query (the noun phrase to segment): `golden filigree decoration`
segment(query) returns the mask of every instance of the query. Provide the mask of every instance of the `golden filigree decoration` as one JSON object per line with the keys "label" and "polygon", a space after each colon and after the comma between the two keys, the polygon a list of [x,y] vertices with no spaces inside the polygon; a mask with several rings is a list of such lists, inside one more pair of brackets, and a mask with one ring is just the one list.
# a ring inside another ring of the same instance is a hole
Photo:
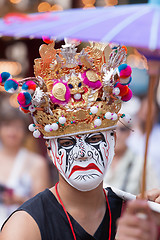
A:
{"label": "golden filigree decoration", "polygon": [[65,85],[62,83],[58,83],[54,85],[52,89],[52,95],[57,99],[61,101],[65,101],[65,97],[66,89]]}
{"label": "golden filigree decoration", "polygon": [[68,82],[68,86],[70,85],[73,87],[71,88],[70,89],[70,93],[72,94],[79,93],[83,93],[84,91],[84,87],[82,79],[77,76],[78,75],[73,74],[69,77]]}
{"label": "golden filigree decoration", "polygon": [[[116,103],[115,101],[112,105],[108,105],[103,102],[97,102],[92,105],[93,106],[98,106],[98,112],[95,114],[91,116],[90,113],[90,109],[81,109],[74,111],[68,111],[63,109],[59,109],[53,110],[53,115],[48,114],[42,111],[37,111],[35,115],[36,120],[38,124],[42,126],[39,130],[40,130],[45,137],[59,136],[69,134],[71,135],[77,132],[89,132],[93,130],[98,132],[100,128],[101,129],[109,127],[115,126],[118,120],[109,120],[104,118],[105,113],[108,112],[118,113],[121,107],[121,101],[119,100],[118,99]],[[59,117],[63,115],[67,120],[63,127],[60,123],[57,131],[46,132],[44,129],[45,125],[55,123],[59,121]],[[95,128],[94,121],[92,121],[98,117],[99,117],[101,118],[102,122],[101,126]]]}
{"label": "golden filigree decoration", "polygon": [[[37,124],[42,127],[39,129],[45,137],[59,136],[67,134],[71,135],[80,132],[100,131],[98,130],[101,129],[114,126],[117,122],[118,118],[116,120],[106,119],[105,116],[106,112],[110,112],[117,115],[121,107],[121,100],[117,99],[117,97],[113,95],[113,90],[114,82],[112,81],[113,84],[105,86],[99,89],[92,88],[83,82],[81,74],[86,70],[86,75],[89,81],[93,83],[93,87],[95,82],[99,81],[103,84],[102,80],[104,73],[102,70],[102,65],[107,63],[107,57],[108,45],[99,43],[90,42],[90,45],[80,52],[75,54],[74,64],[72,66],[72,62],[69,58],[69,52],[64,54],[64,51],[60,49],[54,49],[56,43],[52,43],[48,45],[43,44],[40,49],[40,54],[41,58],[35,60],[34,72],[36,77],[42,77],[47,87],[47,91],[48,97],[42,105],[43,111],[39,108],[34,114]],[[70,100],[64,105],[54,103],[54,99],[51,96],[51,100],[49,103],[50,96],[53,95],[58,100],[63,102],[65,101],[66,87],[63,82],[67,83],[70,91]],[[43,129],[46,125],[50,125],[53,123],[58,123],[58,130],[47,132]],[[98,109],[97,113],[92,115],[91,109],[95,105]],[[59,117],[65,117],[67,121],[63,124],[59,123]],[[101,120],[101,126],[95,126],[94,122],[97,118]],[[61,80],[61,82],[54,84],[56,80]],[[67,55],[67,61],[65,57]],[[49,107],[47,108],[47,103]]]}
{"label": "golden filigree decoration", "polygon": [[98,74],[92,70],[88,70],[86,73],[86,75],[89,81],[94,82],[98,81],[99,79],[100,81]]}

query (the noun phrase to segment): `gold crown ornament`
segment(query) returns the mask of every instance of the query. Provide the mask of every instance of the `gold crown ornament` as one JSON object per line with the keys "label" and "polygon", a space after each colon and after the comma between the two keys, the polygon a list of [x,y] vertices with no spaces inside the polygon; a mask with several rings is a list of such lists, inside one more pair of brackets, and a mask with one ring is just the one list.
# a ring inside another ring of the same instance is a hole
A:
{"label": "gold crown ornament", "polygon": [[[35,77],[20,80],[15,88],[15,80],[1,72],[0,82],[8,92],[13,92],[18,90],[18,85],[22,87],[17,98],[21,110],[27,113],[30,112],[33,119],[34,123],[29,126],[30,131],[33,131],[33,135],[38,138],[42,135],[47,139],[62,136],[84,134],[92,132],[96,132],[103,131],[115,128],[117,122],[120,116],[129,120],[128,116],[118,113],[121,107],[121,102],[129,100],[132,96],[132,92],[128,87],[131,80],[131,68],[125,63],[127,51],[125,46],[113,44],[105,44],[90,42],[90,46],[88,46],[77,53],[77,46],[80,42],[72,40],[65,39],[65,44],[59,49],[55,49],[55,42],[53,41],[48,44],[42,44],[39,51],[41,58],[35,59],[34,71]],[[108,58],[108,49],[111,49],[110,53]]]}

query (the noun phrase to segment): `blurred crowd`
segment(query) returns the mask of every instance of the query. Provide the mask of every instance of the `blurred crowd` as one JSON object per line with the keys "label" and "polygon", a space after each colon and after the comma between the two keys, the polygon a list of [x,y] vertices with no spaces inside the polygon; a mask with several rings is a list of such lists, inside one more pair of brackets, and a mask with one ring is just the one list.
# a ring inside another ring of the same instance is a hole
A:
{"label": "blurred crowd", "polygon": [[[44,149],[45,142],[42,139],[36,140],[31,135],[28,130],[28,126],[32,120],[27,115],[19,111],[19,109],[11,106],[9,101],[10,95],[0,91],[0,177],[0,227],[8,215],[9,215],[20,205],[25,201],[44,189],[54,185],[58,178],[57,172],[46,152],[40,150]],[[145,141],[145,126],[147,118],[147,112],[148,106],[147,97],[140,99],[132,100],[132,105],[122,108],[122,112],[131,112],[132,121],[129,123],[124,122],[122,118],[117,125],[117,135],[114,158],[109,170],[108,170],[104,180],[104,187],[109,186],[114,187],[119,189],[137,195],[141,190],[141,181],[144,157]],[[152,125],[151,134],[149,142],[149,146],[147,166],[147,177],[146,188],[149,190],[160,186],[160,178],[158,178],[160,171],[160,146],[159,148],[160,138],[159,107],[155,100],[153,101],[152,112]]]}
{"label": "blurred crowd", "polygon": [[[134,98],[133,97],[132,102],[128,107],[126,102],[122,108],[124,112],[126,111],[131,113],[131,122],[127,123],[122,120],[118,122],[117,129],[117,137],[115,149],[115,155],[112,163],[110,168],[107,173],[104,180],[104,186],[111,186],[119,189],[136,195],[140,193],[141,191],[142,174],[144,162],[145,149],[146,141],[146,126],[148,110],[148,100],[147,96],[140,99]],[[150,136],[149,141],[147,159],[147,166],[146,189],[148,190],[160,187],[160,149],[159,145],[160,141],[160,132],[159,113],[160,115],[159,107],[155,99],[154,99],[152,103],[152,114],[151,119],[152,119]]]}
{"label": "blurred crowd", "polygon": [[[18,109],[11,106],[9,100],[11,96],[0,91],[0,167],[0,227],[5,219],[20,205],[25,201],[38,193],[51,186],[57,181],[57,175],[56,171],[46,153],[40,152],[41,147],[36,145],[39,143],[32,136],[29,132],[28,127],[30,123],[30,118],[25,114]],[[44,145],[44,142],[41,142],[40,145]]]}

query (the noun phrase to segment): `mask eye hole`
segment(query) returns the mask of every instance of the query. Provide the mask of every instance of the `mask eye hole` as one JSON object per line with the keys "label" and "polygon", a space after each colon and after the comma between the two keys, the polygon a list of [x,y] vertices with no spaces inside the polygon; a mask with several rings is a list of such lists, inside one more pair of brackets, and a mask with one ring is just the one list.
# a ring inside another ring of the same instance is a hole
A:
{"label": "mask eye hole", "polygon": [[80,83],[79,81],[78,87],[81,87],[82,85],[81,81]]}
{"label": "mask eye hole", "polygon": [[73,85],[72,84],[68,84],[68,86],[71,90],[73,87]]}
{"label": "mask eye hole", "polygon": [[58,141],[61,147],[70,147],[74,145],[74,140],[70,139],[59,139]]}
{"label": "mask eye hole", "polygon": [[103,136],[100,134],[96,135],[92,135],[92,136],[87,138],[86,141],[87,143],[92,144],[96,144],[103,140]]}

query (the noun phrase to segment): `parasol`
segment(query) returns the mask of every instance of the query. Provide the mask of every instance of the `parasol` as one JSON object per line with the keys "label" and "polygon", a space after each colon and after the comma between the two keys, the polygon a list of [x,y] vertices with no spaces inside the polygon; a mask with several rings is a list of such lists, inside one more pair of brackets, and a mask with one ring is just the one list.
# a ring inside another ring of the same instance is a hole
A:
{"label": "parasol", "polygon": [[60,12],[37,13],[24,15],[9,15],[0,20],[0,34],[3,35],[18,37],[23,37],[40,38],[44,36],[52,37],[58,39],[62,39],[65,37],[79,39],[83,41],[89,41],[87,40],[102,42],[109,42],[122,43],[128,46],[141,47],[152,49],[160,49],[160,5],[157,0],[152,0],[152,4],[143,4],[121,5],[114,7],[109,7],[107,8],[101,7],[89,9],[72,9]]}

